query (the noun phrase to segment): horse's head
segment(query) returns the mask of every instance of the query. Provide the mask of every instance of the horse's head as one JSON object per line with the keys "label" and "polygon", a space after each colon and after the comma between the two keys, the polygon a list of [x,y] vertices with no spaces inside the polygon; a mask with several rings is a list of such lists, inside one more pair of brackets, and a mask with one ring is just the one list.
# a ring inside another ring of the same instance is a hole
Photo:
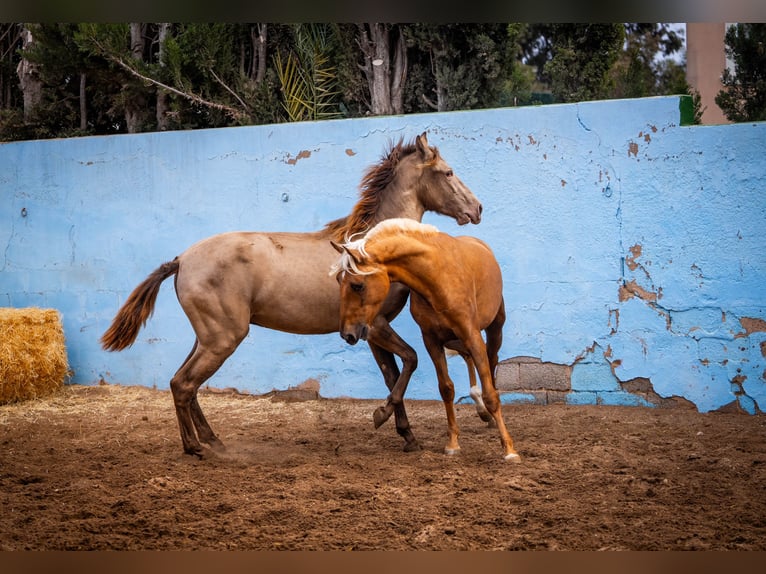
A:
{"label": "horse's head", "polygon": [[478,224],[481,220],[482,204],[472,192],[460,179],[440,155],[438,148],[429,146],[426,133],[416,137],[416,160],[415,164],[419,173],[417,177],[417,183],[414,187],[418,190],[418,196],[425,209],[437,212],[454,218],[460,226],[469,223]]}
{"label": "horse's head", "polygon": [[332,241],[333,247],[341,253],[340,261],[332,268],[340,287],[340,320],[339,331],[342,338],[351,345],[366,339],[370,326],[377,315],[389,291],[390,281],[386,270],[373,264],[366,260],[363,247],[359,249],[349,244],[339,245]]}

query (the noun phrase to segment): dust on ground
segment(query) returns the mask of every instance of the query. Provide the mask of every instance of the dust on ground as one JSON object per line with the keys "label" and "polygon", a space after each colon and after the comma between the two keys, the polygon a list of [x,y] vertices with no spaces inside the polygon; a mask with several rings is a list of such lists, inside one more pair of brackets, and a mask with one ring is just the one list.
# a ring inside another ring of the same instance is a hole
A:
{"label": "dust on ground", "polygon": [[504,418],[523,461],[519,465],[502,461],[497,429],[486,427],[469,404],[456,405],[462,452],[454,457],[442,453],[447,434],[443,404],[437,401],[407,401],[408,416],[423,450],[407,454],[391,420],[375,431],[371,413],[383,401],[339,399],[284,401],[276,397],[205,391],[199,400],[212,427],[227,446],[226,453],[201,459],[183,454],[171,394],[143,387],[69,385],[52,397],[0,407],[0,550],[146,550],[150,549],[307,550],[766,550],[766,417],[731,413],[699,413],[692,410],[633,407],[503,405]]}

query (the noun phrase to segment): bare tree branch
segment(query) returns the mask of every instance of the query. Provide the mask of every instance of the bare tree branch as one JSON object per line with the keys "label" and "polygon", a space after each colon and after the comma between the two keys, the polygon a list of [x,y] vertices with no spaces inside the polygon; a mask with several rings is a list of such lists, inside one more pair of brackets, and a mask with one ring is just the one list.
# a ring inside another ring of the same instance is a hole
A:
{"label": "bare tree branch", "polygon": [[124,61],[121,57],[112,53],[101,44],[94,36],[89,39],[99,48],[105,57],[122,68],[135,77],[189,100],[205,106],[220,110],[235,118],[240,118],[246,115],[244,111],[215,102],[209,101],[190,92],[185,92],[143,74]]}
{"label": "bare tree branch", "polygon": [[244,115],[244,112],[235,108],[206,100],[192,93],[184,92],[148,76],[142,74],[123,61],[120,57],[112,55],[107,55],[107,58],[114,62],[134,76],[144,81],[164,89],[170,92],[205,106],[223,111],[234,117],[240,117]]}
{"label": "bare tree branch", "polygon": [[425,94],[421,94],[422,99],[427,105],[435,110],[438,110],[438,105],[428,98]]}
{"label": "bare tree branch", "polygon": [[249,109],[245,102],[241,99],[237,93],[233,91],[230,87],[221,80],[212,68],[208,68],[210,72],[216,81],[225,89],[236,98],[245,110]]}

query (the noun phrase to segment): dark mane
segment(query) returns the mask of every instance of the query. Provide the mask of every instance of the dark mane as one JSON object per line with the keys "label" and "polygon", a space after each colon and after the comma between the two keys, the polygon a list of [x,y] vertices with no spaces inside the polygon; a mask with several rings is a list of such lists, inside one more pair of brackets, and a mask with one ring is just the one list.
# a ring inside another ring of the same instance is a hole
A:
{"label": "dark mane", "polygon": [[393,181],[396,167],[402,158],[414,152],[416,148],[414,141],[407,144],[403,143],[402,137],[397,144],[390,143],[390,148],[378,164],[370,167],[364,176],[360,184],[360,198],[349,215],[330,222],[325,225],[324,230],[329,233],[335,241],[345,241],[355,234],[366,232],[371,226],[381,200],[382,191]]}

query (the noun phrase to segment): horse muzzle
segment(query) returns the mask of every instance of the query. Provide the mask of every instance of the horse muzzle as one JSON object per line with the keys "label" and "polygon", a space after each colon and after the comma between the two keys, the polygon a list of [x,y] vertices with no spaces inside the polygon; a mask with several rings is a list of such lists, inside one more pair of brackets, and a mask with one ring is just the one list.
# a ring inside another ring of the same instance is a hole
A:
{"label": "horse muzzle", "polygon": [[347,330],[342,330],[339,335],[350,345],[354,345],[360,340],[366,340],[368,333],[368,327],[365,325],[361,325]]}
{"label": "horse muzzle", "polygon": [[482,203],[478,203],[475,208],[469,211],[465,211],[462,215],[457,221],[459,225],[464,225],[468,223],[477,224],[481,223],[481,219],[483,208]]}

